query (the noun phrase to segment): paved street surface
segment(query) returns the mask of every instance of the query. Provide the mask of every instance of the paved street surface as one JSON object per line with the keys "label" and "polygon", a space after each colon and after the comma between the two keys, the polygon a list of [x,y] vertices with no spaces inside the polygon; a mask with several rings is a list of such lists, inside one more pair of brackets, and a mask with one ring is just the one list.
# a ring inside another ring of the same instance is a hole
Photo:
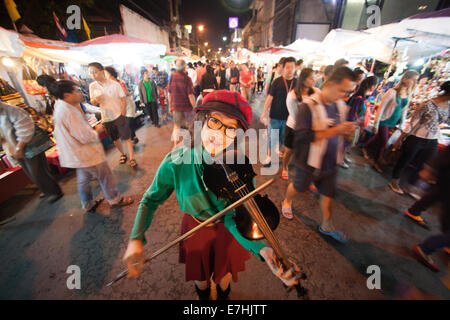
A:
{"label": "paved street surface", "polygon": [[[39,199],[39,190],[32,188],[26,189],[0,206],[0,221],[11,218],[11,222],[0,226],[0,299],[196,299],[193,283],[184,282],[184,265],[178,264],[178,247],[173,248],[150,263],[139,279],[125,279],[111,287],[104,287],[125,267],[122,259],[133,224],[139,200],[150,184],[161,160],[171,147],[170,139],[172,123],[159,129],[146,125],[137,131],[140,142],[136,147],[139,168],[136,172],[126,165],[120,165],[118,151],[113,148],[107,151],[108,161],[118,181],[119,190],[125,195],[134,197],[136,203],[122,209],[110,209],[105,200],[95,213],[84,214],[80,207],[75,175],[72,171],[60,180],[65,196],[59,201],[50,205]],[[309,290],[311,299],[390,299],[420,291],[428,297],[450,299],[450,292],[444,283],[448,277],[449,258],[442,251],[433,255],[443,271],[435,274],[417,262],[412,255],[411,247],[433,233],[440,232],[436,209],[431,210],[423,216],[430,221],[433,229],[430,233],[404,218],[403,211],[414,202],[412,198],[395,194],[388,189],[389,174],[381,175],[372,170],[357,149],[352,156],[354,163],[349,170],[340,169],[339,174],[337,199],[334,210],[335,224],[352,238],[346,246],[324,238],[316,231],[320,216],[318,197],[310,193],[294,201],[294,219],[290,221],[283,218],[275,233],[288,254],[304,269],[309,278],[304,283]],[[231,299],[296,299],[296,292],[286,292],[279,280],[272,275],[266,264],[253,257],[247,263],[245,272],[239,274],[239,281],[232,284]],[[150,240],[146,248],[146,255],[179,236],[182,216],[174,194],[157,211],[152,225],[147,234]],[[78,265],[81,269],[81,290],[69,290],[66,285],[68,265]],[[381,271],[381,290],[368,290],[366,268],[371,265],[378,265]],[[267,193],[279,207],[288,183],[278,177]],[[261,113],[263,101],[259,98],[253,103],[256,121]],[[256,179],[258,185],[272,177],[258,175]],[[95,181],[96,194],[101,191]],[[259,174],[259,165],[254,170]],[[257,120],[256,127],[261,126]]]}

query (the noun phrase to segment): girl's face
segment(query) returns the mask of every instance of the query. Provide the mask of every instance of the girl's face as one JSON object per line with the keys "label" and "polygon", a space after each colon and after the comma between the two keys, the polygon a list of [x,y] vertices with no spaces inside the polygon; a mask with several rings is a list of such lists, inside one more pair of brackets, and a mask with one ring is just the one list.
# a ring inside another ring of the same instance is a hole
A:
{"label": "girl's face", "polygon": [[305,79],[305,85],[307,88],[311,88],[314,87],[315,83],[315,77],[314,73],[311,73],[308,78]]}
{"label": "girl's face", "polygon": [[219,154],[231,144],[234,140],[236,136],[236,131],[238,128],[238,124],[237,120],[230,118],[223,114],[218,112],[212,112],[207,116],[205,121],[201,132],[201,136],[202,144],[205,150],[214,157]]}
{"label": "girl's face", "polygon": [[411,89],[416,83],[418,78],[417,76],[413,76],[413,77],[404,80],[404,84],[408,87],[407,88]]}
{"label": "girl's face", "polygon": [[376,88],[376,85],[371,86],[366,92],[366,95],[370,95]]}
{"label": "girl's face", "polygon": [[105,78],[105,74],[104,70],[100,70],[93,66],[91,66],[87,69],[89,69],[89,73],[92,79],[96,81],[103,81]]}

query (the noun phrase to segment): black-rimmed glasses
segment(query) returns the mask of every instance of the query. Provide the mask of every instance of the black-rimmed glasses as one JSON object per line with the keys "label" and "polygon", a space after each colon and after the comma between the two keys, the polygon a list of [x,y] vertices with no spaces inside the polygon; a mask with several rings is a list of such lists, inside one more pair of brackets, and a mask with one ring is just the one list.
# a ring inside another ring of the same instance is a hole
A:
{"label": "black-rimmed glasses", "polygon": [[225,127],[225,135],[229,138],[233,139],[236,138],[237,132],[236,133],[237,128],[227,126],[220,121],[219,119],[212,117],[208,117],[207,120],[207,127],[213,130],[219,130],[223,127]]}

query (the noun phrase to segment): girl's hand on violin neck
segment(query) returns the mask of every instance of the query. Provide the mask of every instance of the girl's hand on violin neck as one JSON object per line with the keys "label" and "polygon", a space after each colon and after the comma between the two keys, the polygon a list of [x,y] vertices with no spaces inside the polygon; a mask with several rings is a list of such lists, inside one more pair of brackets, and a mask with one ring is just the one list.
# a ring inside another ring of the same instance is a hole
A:
{"label": "girl's hand on violin neck", "polygon": [[293,267],[286,271],[285,271],[283,267],[272,248],[268,247],[264,247],[260,250],[260,254],[264,259],[269,268],[275,276],[277,276],[286,286],[290,287],[298,283],[295,272],[300,272],[300,269],[292,262]]}
{"label": "girl's hand on violin neck", "polygon": [[143,242],[140,240],[130,240],[127,249],[123,258],[123,260],[127,262],[128,273],[128,277],[135,278],[139,276],[143,268],[144,263],[143,252]]}

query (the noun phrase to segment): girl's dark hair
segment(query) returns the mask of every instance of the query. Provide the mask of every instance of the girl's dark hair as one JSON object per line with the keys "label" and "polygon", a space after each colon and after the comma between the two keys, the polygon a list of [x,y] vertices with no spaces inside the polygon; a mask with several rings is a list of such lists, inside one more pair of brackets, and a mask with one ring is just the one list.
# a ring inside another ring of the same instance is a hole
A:
{"label": "girl's dark hair", "polygon": [[105,67],[105,70],[112,76],[116,79],[117,79],[118,75],[118,74],[114,67],[110,66],[106,66],[108,67]]}
{"label": "girl's dark hair", "polygon": [[368,77],[362,81],[358,89],[355,93],[354,96],[361,96],[364,98],[366,98],[366,91],[371,87],[378,84],[378,79],[374,76],[370,76]]}
{"label": "girl's dark hair", "polygon": [[[294,91],[298,99],[301,103],[302,99],[302,95],[303,89],[307,88],[306,87],[304,83],[306,79],[312,74],[314,73],[313,69],[309,68],[304,68],[298,77]],[[307,91],[308,96],[314,93],[314,89],[312,88],[308,88],[308,93]]]}
{"label": "girl's dark hair", "polygon": [[53,77],[46,75],[42,75],[37,78],[37,82],[42,86],[46,87],[48,91],[50,94],[58,99],[63,99],[65,93],[72,93],[77,86],[77,84],[72,81],[68,80],[62,80],[56,81]]}

